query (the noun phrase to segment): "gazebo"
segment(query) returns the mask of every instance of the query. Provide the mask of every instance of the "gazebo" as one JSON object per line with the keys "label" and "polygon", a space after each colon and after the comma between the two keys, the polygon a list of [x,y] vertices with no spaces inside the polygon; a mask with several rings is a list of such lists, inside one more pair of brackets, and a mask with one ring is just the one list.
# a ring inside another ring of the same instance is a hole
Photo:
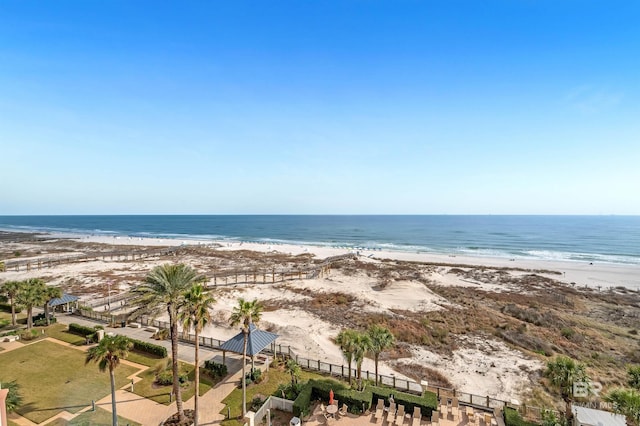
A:
{"label": "gazebo", "polygon": [[48,302],[48,306],[54,309],[54,312],[56,307],[61,306],[64,312],[73,312],[73,308],[77,308],[79,297],[64,293],[60,298],[56,298],[52,299]]}
{"label": "gazebo", "polygon": [[[250,356],[253,362],[255,356],[270,345],[274,343],[279,336],[277,334],[258,329],[254,324],[250,324],[247,343],[247,355]],[[240,333],[223,343],[220,348],[223,352],[223,363],[225,363],[225,357],[227,351],[243,355],[244,341],[244,333],[240,331]],[[273,351],[275,354],[275,345]]]}

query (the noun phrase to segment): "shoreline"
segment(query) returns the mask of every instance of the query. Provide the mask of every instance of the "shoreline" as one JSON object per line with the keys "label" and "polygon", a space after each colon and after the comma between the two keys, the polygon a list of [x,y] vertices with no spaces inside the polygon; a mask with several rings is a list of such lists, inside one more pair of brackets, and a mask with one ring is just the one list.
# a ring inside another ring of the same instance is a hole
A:
{"label": "shoreline", "polygon": [[[53,239],[66,239],[84,243],[93,243],[111,245],[132,245],[153,247],[164,246],[216,245],[216,250],[230,251],[237,250],[248,250],[258,252],[279,252],[293,255],[312,254],[319,258],[351,253],[357,253],[364,260],[378,261],[383,259],[434,264],[445,264],[453,266],[467,266],[521,269],[531,271],[553,271],[557,273],[538,273],[568,285],[601,289],[623,287],[640,292],[640,265],[569,260],[556,260],[515,258],[480,256],[394,250],[374,250],[363,248],[324,246],[287,243],[248,242],[235,240],[147,237],[120,235],[97,235],[88,233],[62,232],[43,232],[38,234]],[[34,233],[33,230],[17,230],[0,229],[0,231]]]}
{"label": "shoreline", "polygon": [[[175,239],[171,238],[108,236],[84,234],[73,234],[63,237],[85,242],[119,245],[168,246],[208,245],[213,244],[219,245],[216,250],[247,250],[259,252],[274,252],[288,253],[293,255],[312,254],[319,258],[324,258],[349,253],[359,253],[361,258],[375,260],[387,259],[412,262],[504,268],[524,269],[534,271],[556,271],[558,274],[540,273],[568,285],[603,289],[621,286],[633,290],[640,291],[640,265],[608,263],[583,262],[571,260],[554,260],[472,256],[422,252],[414,253],[409,251],[356,249],[352,248],[280,243],[265,243],[207,239]],[[54,237],[66,234],[49,234]]]}

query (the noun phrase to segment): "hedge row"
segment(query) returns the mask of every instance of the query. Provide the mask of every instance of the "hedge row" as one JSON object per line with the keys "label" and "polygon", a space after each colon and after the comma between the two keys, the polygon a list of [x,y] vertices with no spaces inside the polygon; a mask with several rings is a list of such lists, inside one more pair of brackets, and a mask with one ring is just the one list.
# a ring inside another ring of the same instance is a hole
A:
{"label": "hedge row", "polygon": [[530,422],[523,420],[517,410],[513,409],[514,408],[505,407],[504,412],[503,410],[505,425],[508,426],[538,426],[538,424]]}
{"label": "hedge row", "polygon": [[167,357],[167,350],[165,347],[157,345],[147,342],[134,339],[130,339],[133,344],[133,349],[138,351],[143,352],[163,358]]}
{"label": "hedge row", "polygon": [[69,332],[71,333],[80,335],[86,337],[96,332],[96,328],[89,327],[74,323],[70,323],[72,324],[69,324]]}
{"label": "hedge row", "polygon": [[310,408],[313,388],[310,380],[302,387],[298,396],[294,401],[293,406],[293,411],[294,415],[300,418],[304,417],[310,413]]}
{"label": "hedge row", "polygon": [[[7,303],[1,303],[0,301],[0,311],[11,313],[11,304]],[[21,306],[17,305],[16,304],[15,309],[16,314],[21,312],[22,310]]]}
{"label": "hedge row", "polygon": [[437,397],[435,393],[427,392],[420,396],[399,392],[394,389],[370,386],[361,392],[350,388],[343,383],[329,379],[324,380],[309,380],[294,402],[294,414],[308,413],[311,399],[329,400],[329,392],[333,389],[334,397],[341,404],[347,404],[350,413],[358,414],[369,409],[382,397],[388,405],[389,397],[393,394],[395,403],[405,406],[405,412],[412,413],[415,407],[419,407],[423,416],[430,417],[433,411],[437,409]]}

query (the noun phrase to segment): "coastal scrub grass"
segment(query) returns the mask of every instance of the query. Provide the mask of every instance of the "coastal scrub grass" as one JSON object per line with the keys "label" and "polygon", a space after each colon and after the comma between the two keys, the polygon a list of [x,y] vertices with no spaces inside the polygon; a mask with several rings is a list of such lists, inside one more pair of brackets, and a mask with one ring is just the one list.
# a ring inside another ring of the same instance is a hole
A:
{"label": "coastal scrub grass", "polygon": [[[85,353],[50,341],[40,341],[8,352],[0,353],[0,362],[3,372],[3,381],[17,380],[24,398],[23,405],[15,411],[35,423],[40,423],[64,410],[74,413],[90,405],[92,400],[98,400],[110,394],[109,375],[102,373],[96,368],[85,367]],[[123,364],[116,370],[116,387],[124,386],[128,381],[127,376],[134,374],[138,370],[133,367]]]}

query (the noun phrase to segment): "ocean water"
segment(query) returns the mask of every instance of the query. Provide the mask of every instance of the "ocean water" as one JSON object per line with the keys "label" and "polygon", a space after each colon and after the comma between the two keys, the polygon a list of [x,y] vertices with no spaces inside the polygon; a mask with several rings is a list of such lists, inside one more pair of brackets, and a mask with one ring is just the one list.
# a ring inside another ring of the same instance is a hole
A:
{"label": "ocean water", "polygon": [[618,263],[640,265],[640,216],[464,216],[448,215],[408,216],[272,215],[199,215],[159,216],[0,216],[0,229],[13,230],[171,238],[182,239],[206,239],[319,245],[464,255],[569,261]]}

